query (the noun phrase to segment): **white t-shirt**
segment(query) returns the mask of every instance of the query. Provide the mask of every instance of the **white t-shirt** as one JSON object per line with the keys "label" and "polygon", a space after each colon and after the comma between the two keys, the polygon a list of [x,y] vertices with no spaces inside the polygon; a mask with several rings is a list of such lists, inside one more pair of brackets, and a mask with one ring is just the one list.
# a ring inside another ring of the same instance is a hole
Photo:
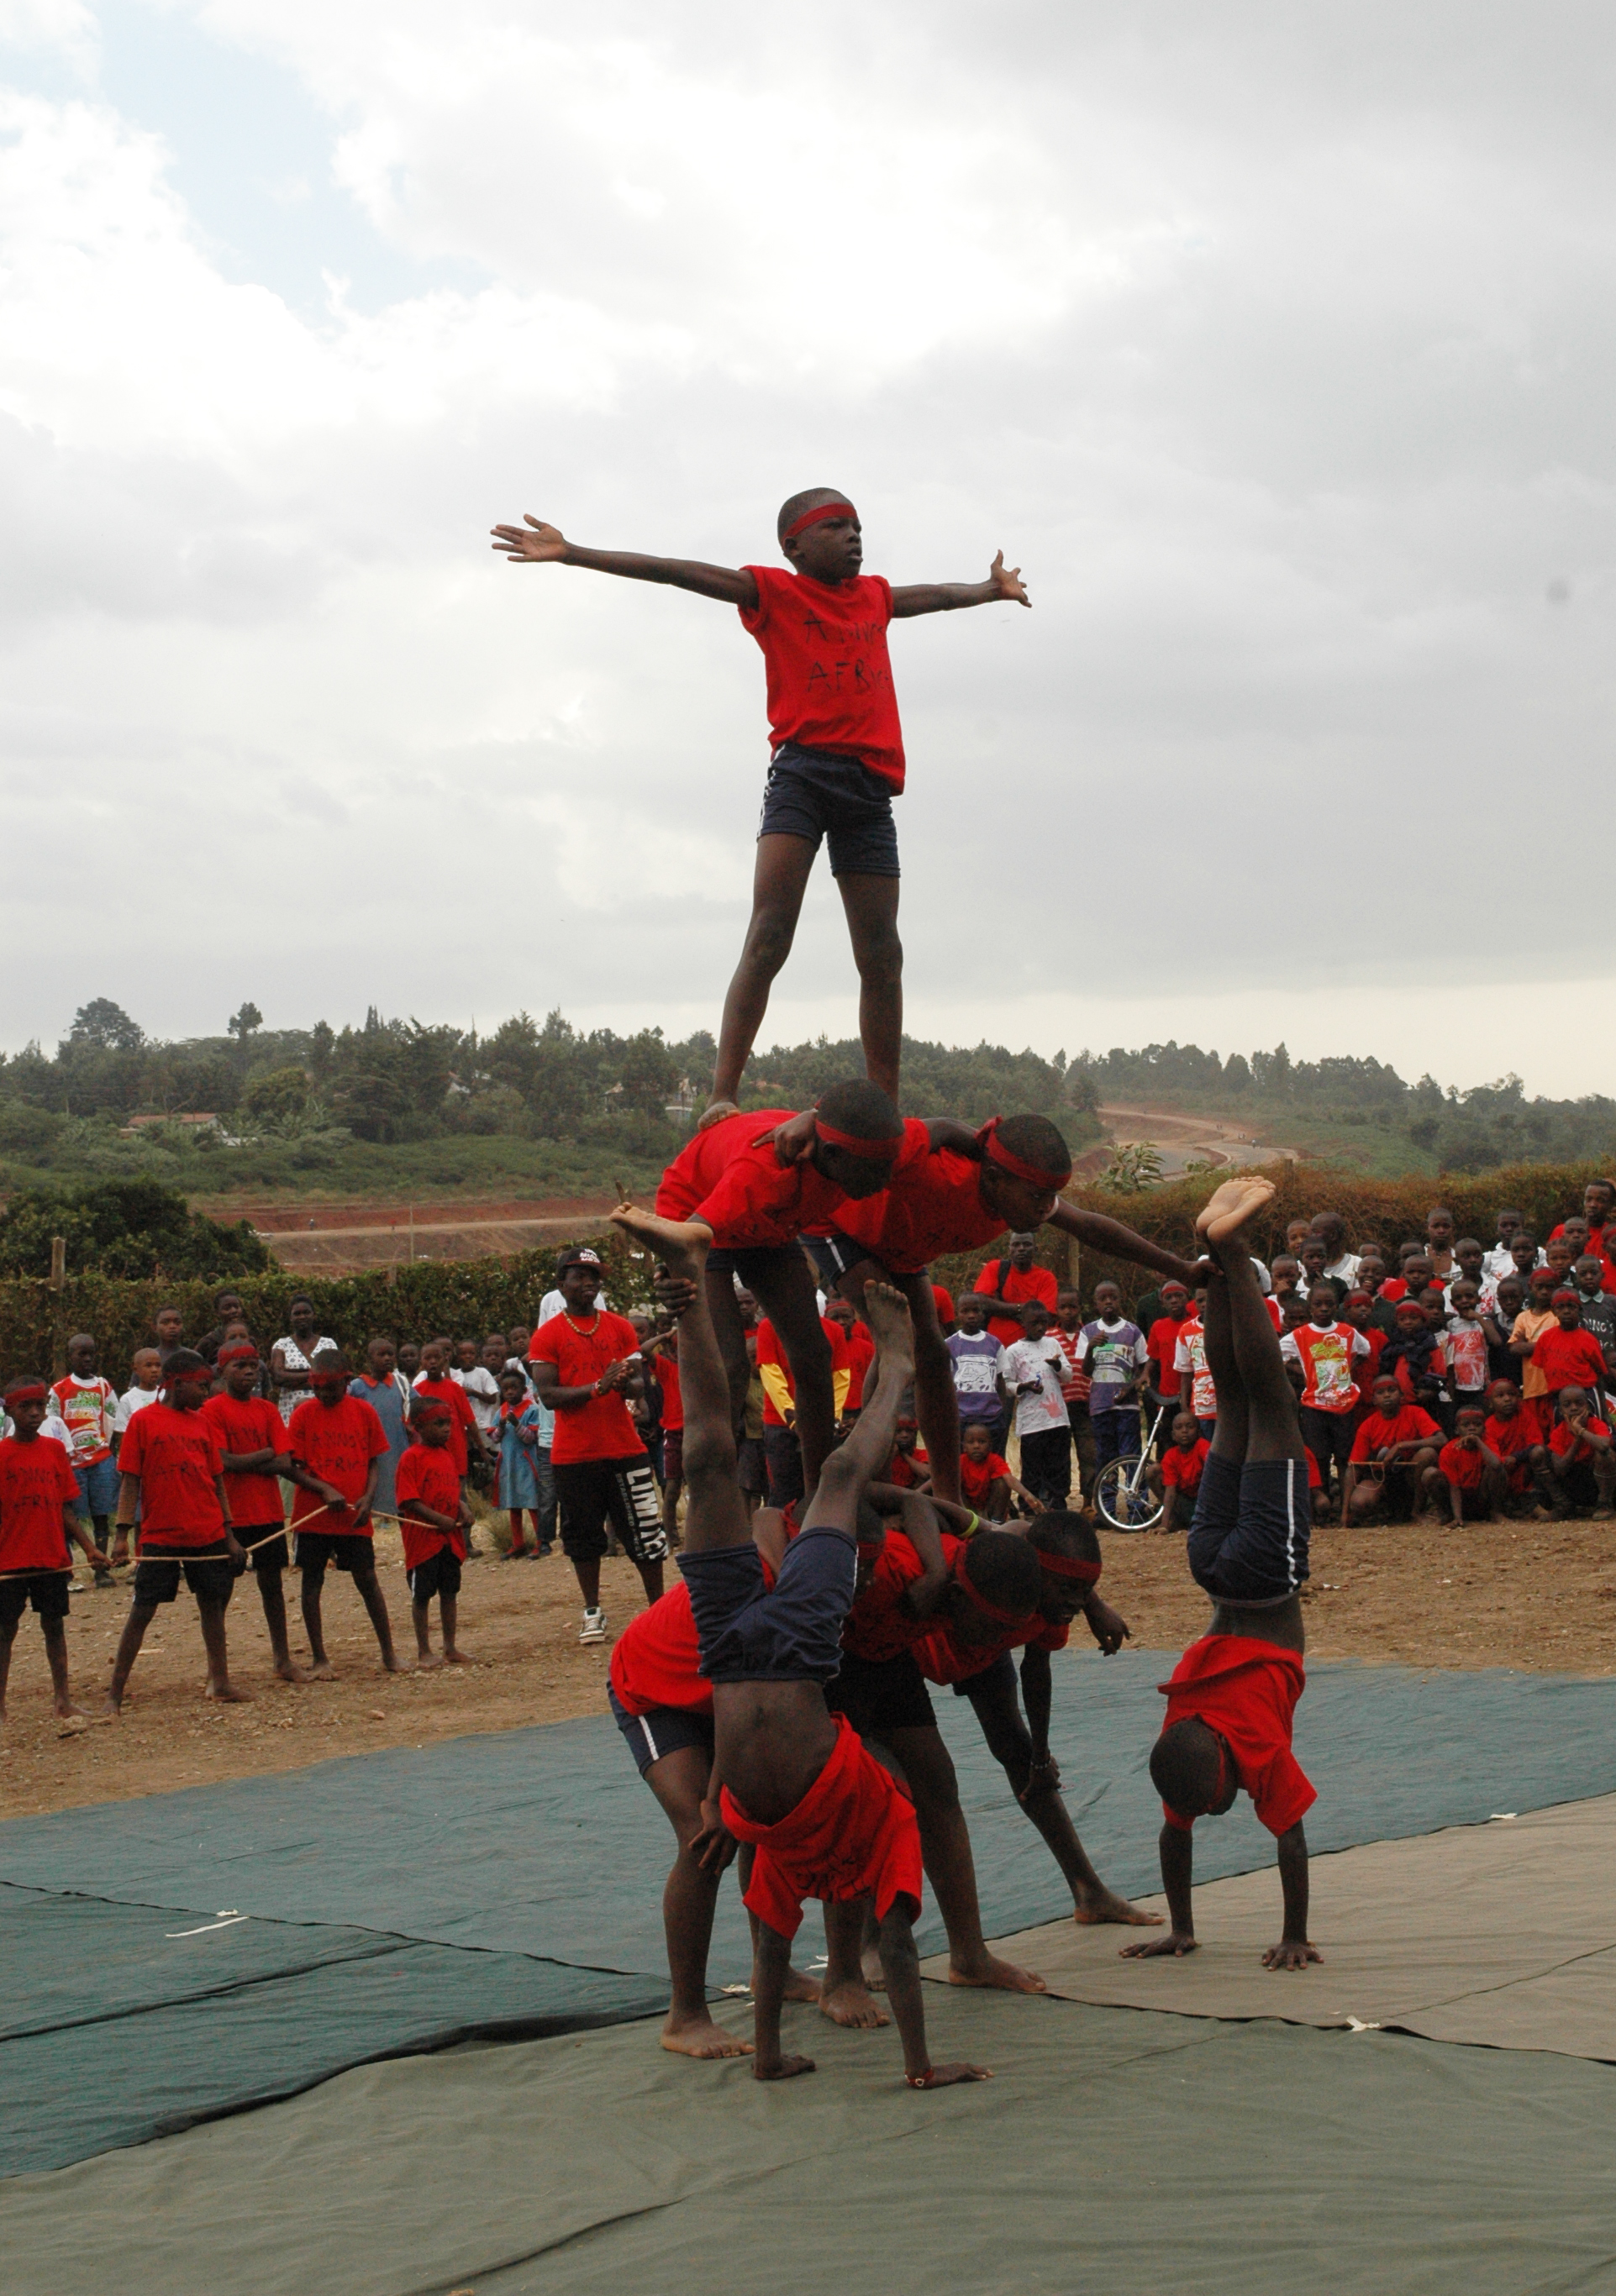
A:
{"label": "white t-shirt", "polygon": [[[536,1328],[541,1328],[555,1316],[564,1313],[566,1305],[562,1291],[554,1289],[546,1294],[541,1301]],[[610,1303],[603,1288],[596,1296],[595,1309],[609,1310]],[[823,1314],[823,1294],[821,1294],[821,1313]]]}
{"label": "white t-shirt", "polygon": [[1183,1383],[1185,1374],[1191,1377],[1191,1412],[1199,1420],[1211,1420],[1217,1416],[1216,1385],[1206,1365],[1204,1327],[1194,1318],[1181,1326],[1175,1349],[1174,1367],[1180,1376],[1180,1394],[1185,1393]]}
{"label": "white t-shirt", "polygon": [[1024,1382],[1038,1380],[1038,1392],[1016,1395],[1014,1427],[1019,1438],[1070,1425],[1062,1385],[1070,1374],[1066,1357],[1058,1342],[1046,1335],[1038,1342],[1025,1337],[1001,1348],[997,1361],[998,1374],[1013,1390]]}
{"label": "white t-shirt", "polygon": [[115,1417],[114,1432],[119,1436],[126,1432],[133,1417],[142,1409],[160,1400],[160,1388],[146,1389],[133,1387],[119,1398]]}
{"label": "white t-shirt", "polygon": [[[72,1435],[66,1423],[52,1409],[47,1409],[47,1414],[41,1424],[39,1431],[42,1436],[58,1441],[69,1456],[70,1464],[73,1463],[74,1447]],[[10,1414],[0,1412],[0,1432],[6,1440],[15,1436],[15,1424]]]}
{"label": "white t-shirt", "polygon": [[460,1374],[460,1380],[479,1426],[485,1434],[491,1433],[498,1422],[501,1400],[497,1378],[485,1366],[480,1364],[470,1372]]}
{"label": "white t-shirt", "polygon": [[1324,1268],[1323,1275],[1333,1283],[1351,1288],[1355,1286],[1361,1264],[1361,1257],[1350,1252],[1344,1252],[1338,1260]]}

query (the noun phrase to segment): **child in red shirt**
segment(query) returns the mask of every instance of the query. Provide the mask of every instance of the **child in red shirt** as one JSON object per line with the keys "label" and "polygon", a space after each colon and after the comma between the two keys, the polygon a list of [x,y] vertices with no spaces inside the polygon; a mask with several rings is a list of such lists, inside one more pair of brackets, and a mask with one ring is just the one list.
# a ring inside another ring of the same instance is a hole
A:
{"label": "child in red shirt", "polygon": [[159,1400],[136,1414],[122,1437],[119,1457],[120,1481],[115,1538],[125,1540],[134,1527],[137,1506],[140,1519],[132,1607],[116,1653],[107,1701],[109,1713],[119,1711],[131,1669],[157,1609],[176,1599],[181,1574],[196,1600],[208,1665],[207,1696],[228,1702],[249,1702],[249,1694],[234,1687],[228,1672],[226,1612],[244,1555],[231,1522],[217,1434],[202,1415],[216,1373],[195,1351],[176,1347],[164,1365]]}
{"label": "child in red shirt", "polygon": [[828,837],[832,873],[839,879],[862,986],[861,1032],[868,1075],[896,1097],[902,1017],[901,952],[897,935],[898,857],[890,800],[904,789],[906,761],[885,636],[890,620],[1005,600],[1029,604],[1017,569],[1005,570],[1000,551],[982,583],[893,586],[862,573],[862,532],[857,510],[837,489],[818,488],[792,496],[777,513],[777,543],[792,570],[755,564],[734,569],[570,545],[555,527],[533,520],[494,528],[494,546],[514,562],[561,562],[684,588],[734,605],[765,655],[772,758],[766,784],[751,926],[724,1010],[711,1104],[731,1113],[775,974],[789,953],[809,873],[822,839]]}
{"label": "child in red shirt", "polygon": [[1548,1483],[1555,1499],[1552,1511],[1554,1520],[1568,1520],[1578,1508],[1592,1506],[1594,1521],[1610,1520],[1612,1511],[1612,1493],[1616,1488],[1616,1447],[1610,1427],[1593,1407],[1593,1399],[1587,1390],[1568,1386],[1560,1391],[1561,1421],[1550,1438],[1546,1467]]}
{"label": "child in red shirt", "polygon": [[1160,1286],[1161,1314],[1153,1320],[1145,1337],[1149,1366],[1149,1384],[1158,1403],[1176,1403],[1181,1392],[1181,1377],[1175,1362],[1179,1331],[1190,1320],[1189,1294],[1184,1284],[1169,1280]]}
{"label": "child in red shirt", "polygon": [[[1502,1460],[1510,1500],[1520,1501],[1536,1479],[1541,1489],[1541,1476],[1546,1464],[1547,1451],[1538,1439],[1536,1422],[1522,1411],[1521,1390],[1511,1379],[1497,1379],[1489,1385],[1484,1434],[1487,1444]],[[1552,1505],[1552,1498],[1545,1493],[1545,1505]]]}
{"label": "child in red shirt", "polygon": [[439,1401],[450,1414],[449,1455],[463,1482],[468,1477],[472,1452],[483,1456],[483,1438],[463,1386],[450,1376],[454,1343],[445,1336],[424,1342],[421,1351],[422,1368],[412,1383],[412,1394]]}
{"label": "child in red shirt", "polygon": [[1042,1505],[1010,1471],[1006,1462],[994,1450],[990,1431],[985,1423],[972,1422],[963,1430],[960,1467],[961,1502],[983,1520],[1002,1523],[1008,1519],[1012,1495],[1018,1498],[1029,1516],[1042,1513]]}
{"label": "child in red shirt", "polygon": [[1461,1405],[1456,1414],[1456,1436],[1441,1447],[1436,1465],[1424,1471],[1425,1486],[1439,1506],[1446,1495],[1449,1519],[1456,1528],[1468,1521],[1497,1521],[1503,1510],[1508,1481],[1502,1458],[1486,1440],[1486,1414],[1478,1405]]}
{"label": "child in red shirt", "polygon": [[1323,1958],[1308,1939],[1308,1866],[1302,1816],[1317,1797],[1292,1751],[1292,1718],[1305,1684],[1300,1586],[1307,1577],[1310,1528],[1304,1447],[1296,1404],[1243,1233],[1276,1193],[1268,1181],[1243,1179],[1223,1183],[1200,1214],[1196,1226],[1219,1271],[1209,1284],[1205,1316],[1207,1357],[1218,1396],[1217,1424],[1189,1542],[1190,1570],[1214,1603],[1208,1633],[1189,1647],[1163,1691],[1169,1708],[1150,1765],[1165,1811],[1159,1849],[1171,1925],[1167,1936],[1123,1949],[1128,1957],[1180,1956],[1194,1950],[1192,1828],[1198,1816],[1225,1813],[1243,1787],[1276,1841],[1284,1915],[1282,1939],[1262,1956],[1267,1968],[1300,1969]]}
{"label": "child in red shirt", "polygon": [[323,1585],[327,1564],[349,1574],[373,1627],[385,1671],[399,1671],[386,1602],[376,1573],[372,1519],[379,1460],[391,1448],[379,1416],[370,1404],[347,1392],[350,1374],[346,1357],[338,1349],[319,1349],[311,1361],[312,1397],[295,1406],[286,1431],[292,1456],[291,1478],[298,1490],[291,1523],[301,1581],[301,1609],[316,1680],[335,1678],[323,1636]]}
{"label": "child in red shirt", "polygon": [[857,1574],[855,1529],[867,1483],[890,1453],[902,1394],[914,1368],[905,1302],[887,1287],[872,1287],[865,1309],[878,1347],[877,1383],[857,1427],[828,1461],[772,1589],[767,1587],[736,1470],[736,1449],[727,1381],[705,1298],[706,1231],[621,1206],[611,1217],[663,1262],[657,1281],[660,1301],[680,1320],[688,1508],[682,1566],[697,1628],[702,1670],[713,1686],[716,1760],[723,1782],[718,1811],[705,1828],[697,1853],[717,1871],[728,1860],[727,1839],[751,1841],[756,1850],[744,1902],[757,1916],[754,2077],[772,2080],[812,2071],[811,2060],[782,2054],[778,2022],[791,1948],[805,1896],[826,1903],[826,1994],[857,1980],[865,1903],[871,1900],[890,2006],[903,2042],[906,2079],[919,2089],[982,2077],[979,2067],[931,2065],[913,1929],[922,1889],[919,1833],[909,1800],[844,1719],[827,1711],[823,1685],[835,1676]]}
{"label": "child in red shirt", "polygon": [[1185,1528],[1193,1519],[1206,1461],[1210,1452],[1210,1445],[1200,1433],[1199,1424],[1192,1413],[1177,1412],[1172,1422],[1170,1444],[1162,1453],[1158,1472],[1163,1494],[1163,1510],[1158,1530],[1169,1534]]}
{"label": "child in red shirt", "polygon": [[[472,1662],[457,1642],[457,1602],[466,1550],[462,1487],[448,1449],[452,1423],[448,1410],[437,1398],[416,1398],[410,1409],[412,1441],[398,1462],[395,1486],[417,1645],[417,1665],[422,1669]],[[441,1657],[431,1651],[429,1604],[435,1596],[439,1603],[443,1644]]]}
{"label": "child in red shirt", "polygon": [[1374,1383],[1371,1412],[1358,1423],[1349,1457],[1341,1515],[1341,1524],[1366,1520],[1383,1504],[1390,1521],[1407,1521],[1422,1503],[1425,1474],[1436,1465],[1443,1432],[1434,1419],[1422,1408],[1406,1400],[1397,1378],[1387,1373]]}
{"label": "child in red shirt", "polygon": [[1587,1388],[1601,1398],[1606,1374],[1604,1350],[1595,1334],[1582,1328],[1580,1299],[1573,1288],[1563,1286],[1553,1292],[1550,1304],[1555,1322],[1538,1334],[1530,1354],[1530,1366],[1542,1377],[1541,1426],[1546,1430],[1554,1426],[1560,1396],[1568,1388]]}
{"label": "child in red shirt", "polygon": [[254,1575],[271,1643],[274,1669],[279,1678],[297,1684],[311,1678],[291,1657],[283,1577],[290,1563],[279,1478],[291,1475],[291,1450],[286,1425],[277,1406],[262,1396],[262,1367],[255,1345],[244,1341],[221,1344],[216,1362],[224,1391],[209,1397],[201,1412],[220,1447],[220,1463],[231,1517]]}
{"label": "child in red shirt", "polygon": [[69,1613],[71,1574],[68,1541],[79,1545],[95,1570],[108,1569],[107,1554],[96,1546],[78,1514],[78,1482],[61,1442],[40,1437],[50,1395],[44,1379],[29,1376],[10,1382],[3,1401],[15,1432],[0,1442],[0,1719],[4,1719],[12,1649],[24,1608],[31,1606],[41,1622],[56,1715],[64,1718],[85,1711],[71,1702],[64,1624]]}

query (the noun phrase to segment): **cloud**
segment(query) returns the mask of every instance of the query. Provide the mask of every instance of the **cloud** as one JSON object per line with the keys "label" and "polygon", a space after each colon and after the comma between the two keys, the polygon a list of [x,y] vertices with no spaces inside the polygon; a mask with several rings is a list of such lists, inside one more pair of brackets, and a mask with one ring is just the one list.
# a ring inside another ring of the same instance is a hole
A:
{"label": "cloud", "polygon": [[[934,1031],[1085,1040],[1084,996],[1136,1009],[1144,1037],[1194,1034],[1176,1016],[1223,996],[1303,1051],[1372,1050],[1429,1024],[1428,1066],[1497,1031],[1484,1070],[1607,1081],[1571,999],[1543,988],[1612,971],[1598,898],[1533,899],[1534,873],[1602,828],[1612,714],[1611,167],[1602,106],[1616,34],[1581,7],[1549,8],[1528,39],[1450,5],[1327,20],[1186,8],[826,6],[814,24],[736,4],[498,7],[210,0],[164,12],[169,37],[226,45],[292,78],[357,237],[308,306],[226,269],[206,221],[213,178],[94,77],[92,20],[33,12],[90,75],[81,93],[0,93],[0,251],[11,320],[0,361],[0,472],[16,526],[0,581],[12,822],[45,838],[72,790],[71,877],[50,892],[10,841],[12,1036],[49,1035],[116,977],[160,914],[225,944],[221,979],[158,990],[148,1026],[204,1029],[247,994],[283,1021],[382,1006],[445,1015],[558,1003],[580,1014],[715,1017],[743,924],[764,749],[759,657],[728,612],[682,594],[495,561],[486,527],[532,509],[591,541],[739,562],[772,556],[773,505],[806,482],[846,485],[862,507],[873,565],[899,578],[975,576],[999,544],[1027,569],[1036,608],[904,624],[892,639],[913,771],[900,814],[911,1004]],[[834,890],[816,882],[779,1011],[844,1033],[855,994]],[[45,919],[66,951],[46,976],[33,961]],[[385,293],[364,272],[365,234],[387,257]],[[1300,1042],[1308,1012],[1344,1037]]]}

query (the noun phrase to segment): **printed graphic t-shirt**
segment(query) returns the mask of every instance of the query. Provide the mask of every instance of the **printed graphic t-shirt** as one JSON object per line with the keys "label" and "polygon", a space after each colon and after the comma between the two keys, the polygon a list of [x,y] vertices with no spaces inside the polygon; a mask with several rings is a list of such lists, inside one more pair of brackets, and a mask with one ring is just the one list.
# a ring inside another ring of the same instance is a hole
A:
{"label": "printed graphic t-shirt", "polygon": [[905,784],[905,754],[885,635],[892,611],[890,585],[882,578],[862,575],[833,586],[775,567],[746,566],[758,585],[757,607],[738,609],[743,624],[765,655],[769,725],[774,747],[787,742],[850,754],[900,793]]}

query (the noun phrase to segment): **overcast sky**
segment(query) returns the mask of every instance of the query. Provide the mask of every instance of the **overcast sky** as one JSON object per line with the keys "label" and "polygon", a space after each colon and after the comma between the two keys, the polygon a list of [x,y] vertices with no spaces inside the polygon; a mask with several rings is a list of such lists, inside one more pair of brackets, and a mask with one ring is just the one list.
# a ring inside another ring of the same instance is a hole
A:
{"label": "overcast sky", "polygon": [[[899,625],[891,644],[911,767],[899,812],[910,1026],[945,1039],[1077,1048],[1162,1039],[1373,1054],[1463,1084],[1518,1070],[1533,1091],[1612,1091],[1612,356],[1616,20],[1595,4],[1267,5],[949,0],[785,11],[743,0],[0,0],[0,599],[5,788],[3,1043],[54,1042],[85,998],[113,995],[155,1034],[216,1033],[244,996],[277,1026],[385,1011],[484,1025],[521,1006],[620,1029],[714,1027],[745,916],[766,744],[761,657],[728,608],[491,554],[487,528],[531,510],[589,544],[770,562],[777,502],[819,482],[849,489],[864,517],[867,567],[898,579],[977,579],[1002,545],[1036,603]],[[854,1031],[857,987],[824,861],[763,1038]]]}

